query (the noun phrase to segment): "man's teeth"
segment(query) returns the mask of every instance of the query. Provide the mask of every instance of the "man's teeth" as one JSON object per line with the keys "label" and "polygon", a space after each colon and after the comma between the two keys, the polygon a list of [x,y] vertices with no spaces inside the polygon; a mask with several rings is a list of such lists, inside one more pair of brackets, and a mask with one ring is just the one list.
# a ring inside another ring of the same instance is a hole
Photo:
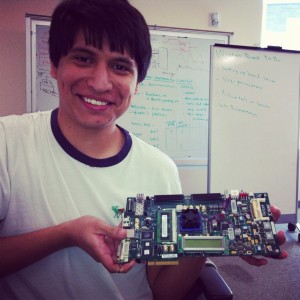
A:
{"label": "man's teeth", "polygon": [[104,106],[102,105],[106,105],[109,103],[107,102],[100,101],[93,99],[84,97],[84,99],[83,97],[84,101],[93,105]]}

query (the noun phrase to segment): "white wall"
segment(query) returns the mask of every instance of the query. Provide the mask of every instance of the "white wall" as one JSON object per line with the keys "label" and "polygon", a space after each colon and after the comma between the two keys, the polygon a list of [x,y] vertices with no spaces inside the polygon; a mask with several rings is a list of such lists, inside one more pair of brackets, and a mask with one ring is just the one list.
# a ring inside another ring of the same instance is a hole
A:
{"label": "white wall", "polygon": [[42,15],[50,15],[52,12],[54,7],[60,0],[1,0],[0,3],[0,58],[0,116],[11,114],[21,114],[26,112],[26,30],[25,32],[26,26],[25,17],[26,13]]}
{"label": "white wall", "polygon": [[[262,21],[262,9],[263,7],[262,0],[175,0],[130,0],[130,2],[140,10],[144,15],[148,24],[153,25],[188,28],[206,30],[212,30],[234,32],[232,43],[249,46],[256,46],[260,44]],[[209,27],[208,22],[210,12],[218,12],[220,15],[220,27]]]}

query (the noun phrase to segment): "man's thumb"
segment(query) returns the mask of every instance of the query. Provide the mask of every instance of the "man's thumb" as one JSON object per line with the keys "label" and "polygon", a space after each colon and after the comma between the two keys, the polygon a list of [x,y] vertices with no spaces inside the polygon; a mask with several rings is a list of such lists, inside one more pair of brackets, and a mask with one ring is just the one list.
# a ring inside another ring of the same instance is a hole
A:
{"label": "man's thumb", "polygon": [[125,229],[118,227],[116,227],[108,225],[104,228],[103,229],[103,233],[108,236],[114,239],[122,239],[127,237],[127,231]]}

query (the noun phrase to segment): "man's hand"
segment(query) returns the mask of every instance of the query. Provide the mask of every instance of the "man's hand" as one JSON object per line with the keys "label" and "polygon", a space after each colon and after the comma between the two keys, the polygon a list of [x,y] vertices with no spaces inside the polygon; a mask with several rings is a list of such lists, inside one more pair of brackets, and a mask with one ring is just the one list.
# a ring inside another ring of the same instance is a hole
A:
{"label": "man's hand", "polygon": [[74,246],[78,246],[86,252],[98,262],[102,263],[107,270],[113,273],[126,273],[135,265],[135,261],[120,265],[117,261],[117,250],[120,240],[127,236],[126,230],[119,227],[111,226],[95,217],[89,216],[85,216],[69,222],[70,223],[72,232],[70,235],[72,242],[71,242]]}
{"label": "man's hand", "polygon": [[[258,266],[262,266],[267,264],[268,263],[268,259],[264,258],[259,258],[252,256],[242,256],[241,258],[248,263],[252,265]],[[273,217],[274,221],[276,222],[279,218],[281,214],[281,212],[277,207],[273,206],[270,207]],[[279,244],[282,245],[286,242],[286,238],[284,233],[281,229],[277,234]],[[283,259],[287,258],[288,255],[286,251],[281,251],[280,255],[277,257],[275,258],[278,259]]]}
{"label": "man's hand", "polygon": [[57,251],[70,247],[80,247],[98,262],[102,263],[105,268],[111,272],[126,273],[135,265],[135,260],[127,264],[119,265],[117,261],[117,249],[119,241],[127,236],[127,231],[119,227],[111,226],[95,217],[89,216],[85,216],[76,219],[35,231],[14,236],[4,237],[0,237],[0,278],[4,277],[30,265],[47,256]]}

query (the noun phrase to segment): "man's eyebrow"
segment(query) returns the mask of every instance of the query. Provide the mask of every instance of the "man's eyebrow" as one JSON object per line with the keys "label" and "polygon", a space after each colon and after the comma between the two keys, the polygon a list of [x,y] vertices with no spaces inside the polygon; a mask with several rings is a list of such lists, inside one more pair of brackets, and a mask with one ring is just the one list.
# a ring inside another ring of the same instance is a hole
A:
{"label": "man's eyebrow", "polygon": [[128,64],[132,66],[134,66],[136,64],[134,59],[132,59],[128,57],[122,56],[118,56],[118,55],[114,57],[113,58],[113,59],[119,62]]}
{"label": "man's eyebrow", "polygon": [[[134,59],[129,57],[125,56],[118,52],[111,52],[115,54],[112,57],[113,60],[124,63],[134,66],[136,63]],[[81,47],[75,47],[70,49],[69,53],[73,54],[80,53],[91,55],[96,55],[95,51],[91,50],[87,48]]]}
{"label": "man's eyebrow", "polygon": [[74,47],[76,48],[71,48],[69,52],[70,53],[83,53],[91,55],[95,55],[95,52],[86,48],[78,47]]}

